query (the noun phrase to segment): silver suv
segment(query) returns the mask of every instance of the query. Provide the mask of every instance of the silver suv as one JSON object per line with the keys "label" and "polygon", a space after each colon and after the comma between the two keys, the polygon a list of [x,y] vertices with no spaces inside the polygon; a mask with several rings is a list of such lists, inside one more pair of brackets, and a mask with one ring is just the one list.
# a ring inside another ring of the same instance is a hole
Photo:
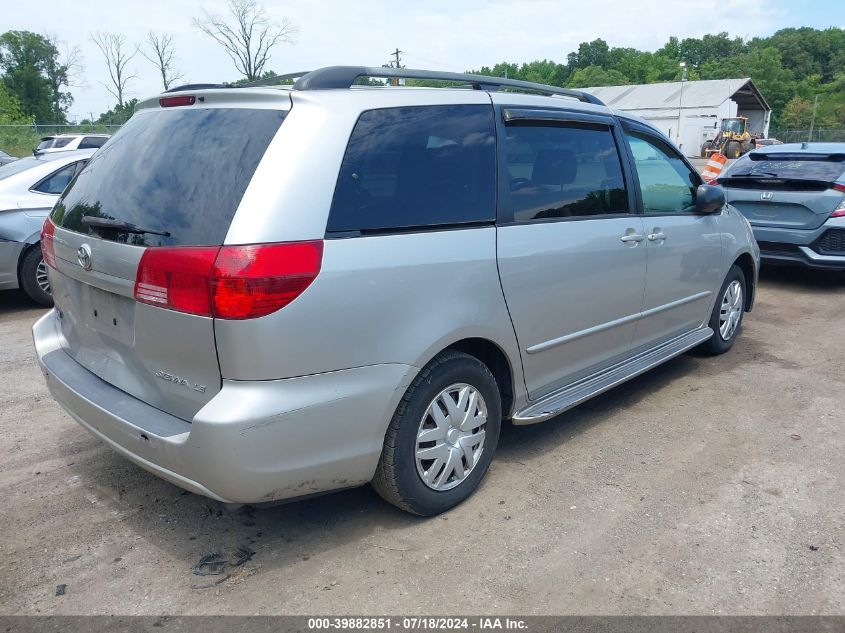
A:
{"label": "silver suv", "polygon": [[[56,307],[33,326],[37,355],[52,395],[83,427],[138,465],[190,491],[230,503],[256,503],[295,498],[370,483],[388,501],[415,514],[434,515],[466,499],[483,479],[495,451],[503,418],[519,425],[540,422],[696,346],[714,354],[730,350],[753,300],[760,255],[747,221],[725,202],[721,188],[705,186],[694,169],[659,131],[581,92],[498,78],[380,68],[332,67],[305,74],[292,86],[176,90],[139,103],[135,116],[95,155],[59,200],[41,236]],[[361,76],[442,80],[463,85],[441,88],[357,86]]]}

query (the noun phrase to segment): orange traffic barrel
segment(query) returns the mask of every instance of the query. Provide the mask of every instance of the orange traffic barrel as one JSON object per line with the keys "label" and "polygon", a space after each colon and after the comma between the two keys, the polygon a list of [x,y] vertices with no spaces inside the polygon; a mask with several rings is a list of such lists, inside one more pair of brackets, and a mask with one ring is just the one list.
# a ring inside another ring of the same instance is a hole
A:
{"label": "orange traffic barrel", "polygon": [[707,164],[701,174],[704,181],[709,183],[718,178],[727,161],[727,157],[723,154],[719,153],[713,153],[710,157]]}

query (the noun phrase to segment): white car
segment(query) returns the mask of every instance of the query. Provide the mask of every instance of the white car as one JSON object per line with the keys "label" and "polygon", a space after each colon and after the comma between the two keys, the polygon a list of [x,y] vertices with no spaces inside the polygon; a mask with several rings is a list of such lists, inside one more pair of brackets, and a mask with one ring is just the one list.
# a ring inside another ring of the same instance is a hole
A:
{"label": "white car", "polygon": [[53,305],[46,267],[40,248],[40,231],[45,218],[60,195],[96,150],[82,150],[41,156],[25,157],[0,167],[0,290],[20,288],[33,300],[43,305]]}
{"label": "white car", "polygon": [[41,141],[33,151],[34,155],[82,149],[96,149],[102,146],[111,136],[107,134],[62,134],[42,137]]}

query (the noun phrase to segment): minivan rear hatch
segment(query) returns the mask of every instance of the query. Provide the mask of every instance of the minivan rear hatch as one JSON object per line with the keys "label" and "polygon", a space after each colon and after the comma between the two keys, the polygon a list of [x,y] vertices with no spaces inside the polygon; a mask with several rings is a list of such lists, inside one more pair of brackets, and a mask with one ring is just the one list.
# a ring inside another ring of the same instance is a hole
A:
{"label": "minivan rear hatch", "polygon": [[812,230],[822,225],[842,201],[844,191],[840,182],[845,170],[845,154],[813,153],[804,151],[793,153],[781,151],[766,153],[757,151],[751,153],[733,165],[725,176],[719,178],[718,183],[726,188],[728,201],[742,213],[754,225],[771,227]]}
{"label": "minivan rear hatch", "polygon": [[213,319],[135,301],[137,266],[149,249],[209,247],[222,246],[233,217],[257,167],[290,107],[289,97],[280,92],[270,105],[266,99],[256,104],[222,96],[223,90],[182,102],[185,107],[152,107],[139,111],[95,156],[65,191],[50,216],[55,263],[51,283],[66,352],[88,370],[110,384],[170,414],[189,420],[222,388],[216,351]]}

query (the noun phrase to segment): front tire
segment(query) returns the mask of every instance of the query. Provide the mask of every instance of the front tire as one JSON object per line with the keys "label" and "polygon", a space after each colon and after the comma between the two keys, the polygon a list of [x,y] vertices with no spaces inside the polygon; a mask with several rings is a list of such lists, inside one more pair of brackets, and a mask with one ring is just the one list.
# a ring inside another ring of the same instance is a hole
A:
{"label": "front tire", "polygon": [[20,264],[19,285],[32,300],[44,306],[53,307],[53,300],[45,263],[39,246],[35,245],[27,250]]}
{"label": "front tire", "polygon": [[727,158],[731,159],[735,159],[739,158],[741,152],[741,148],[740,143],[735,141],[731,141],[726,144],[725,150],[725,154]]}
{"label": "front tire", "polygon": [[713,309],[708,325],[714,332],[713,336],[701,346],[702,351],[711,355],[723,354],[732,348],[741,329],[742,321],[744,313],[747,283],[743,271],[735,264],[729,271],[721,288]]}
{"label": "front tire", "polygon": [[464,501],[476,490],[487,471],[498,442],[501,425],[501,397],[495,378],[486,366],[473,356],[454,351],[446,351],[437,356],[423,368],[403,397],[388,427],[382,453],[371,486],[388,502],[408,512],[423,516],[440,514]]}

